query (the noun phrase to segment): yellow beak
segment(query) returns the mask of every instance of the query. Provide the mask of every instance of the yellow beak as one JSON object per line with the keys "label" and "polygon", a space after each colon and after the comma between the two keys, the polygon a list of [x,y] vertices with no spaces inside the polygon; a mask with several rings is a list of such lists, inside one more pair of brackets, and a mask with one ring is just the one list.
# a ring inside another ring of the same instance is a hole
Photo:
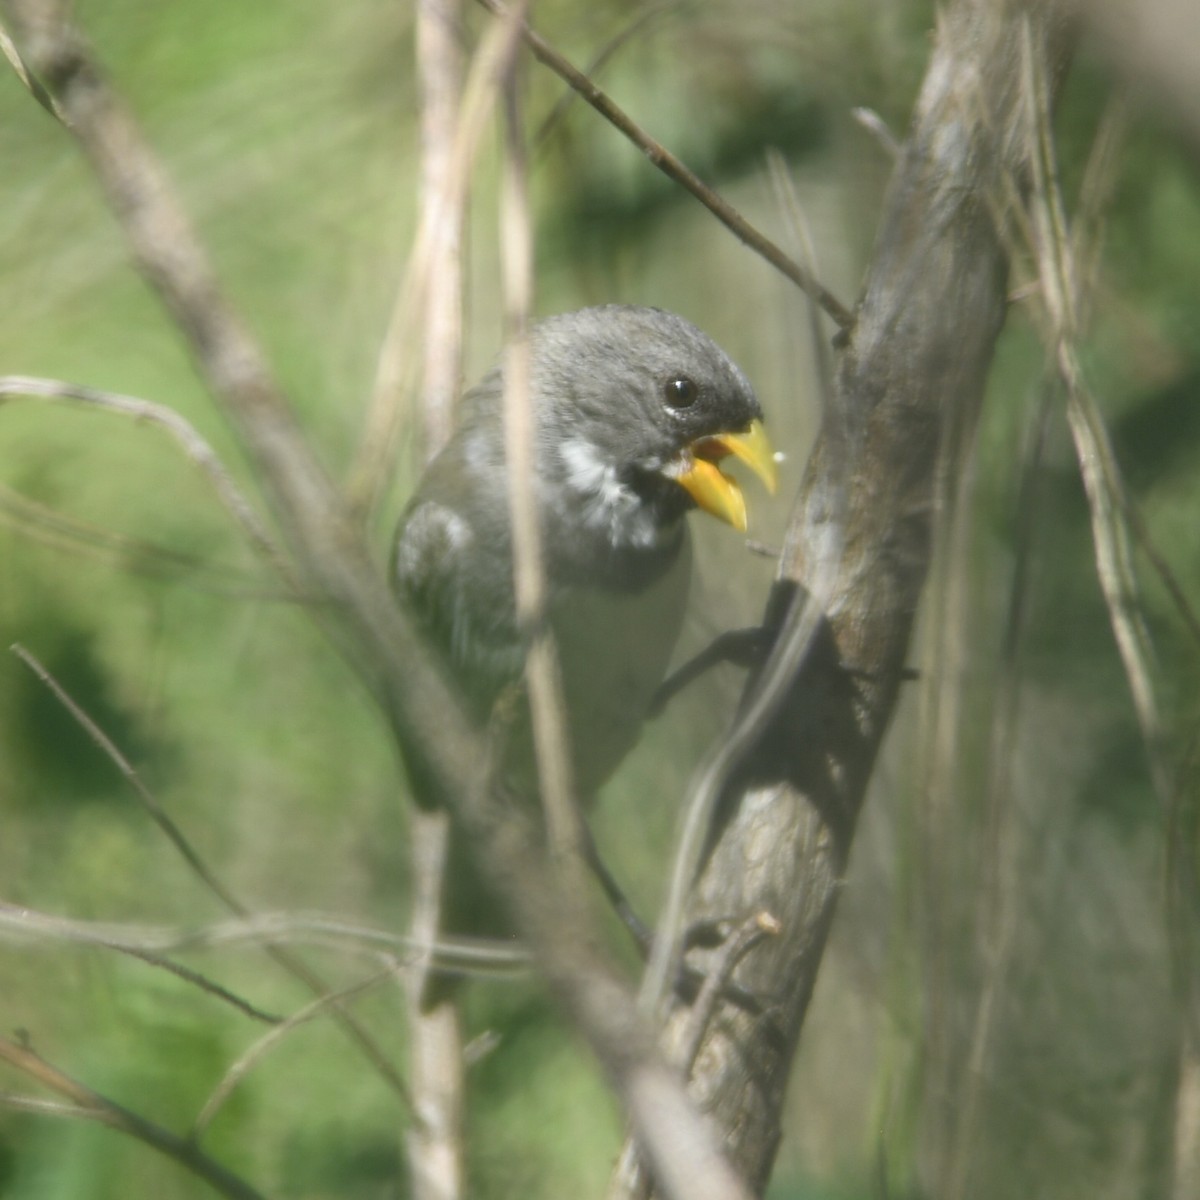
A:
{"label": "yellow beak", "polygon": [[737,481],[723,472],[717,464],[723,458],[732,455],[745,462],[772,495],[777,487],[775,456],[761,421],[754,420],[745,432],[722,434],[702,439],[689,446],[671,473],[678,483],[685,488],[699,507],[714,516],[725,521],[744,533],[747,528],[747,515],[744,497]]}

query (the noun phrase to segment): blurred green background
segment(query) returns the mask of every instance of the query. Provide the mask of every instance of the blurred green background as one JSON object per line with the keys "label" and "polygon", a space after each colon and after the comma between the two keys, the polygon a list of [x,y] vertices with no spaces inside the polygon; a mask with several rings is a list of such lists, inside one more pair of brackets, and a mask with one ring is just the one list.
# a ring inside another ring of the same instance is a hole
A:
{"label": "blurred green background", "polygon": [[[853,855],[852,871],[801,1049],[774,1199],[931,1196],[1154,1197],[1174,1194],[1189,1142],[1178,1119],[1188,1081],[1189,920],[1167,920],[1167,846],[1196,848],[1187,804],[1173,824],[1155,797],[1096,579],[1088,518],[1059,401],[1051,399],[1028,533],[1015,743],[999,757],[992,744],[1010,591],[1026,536],[1018,496],[1043,390],[1036,310],[1016,304],[1000,347],[974,465],[969,550],[946,568],[965,582],[952,617],[955,762],[940,793],[928,757],[936,621],[912,656],[926,672],[899,712]],[[318,911],[397,930],[406,921],[406,816],[392,751],[373,707],[303,612],[280,600],[195,471],[159,431],[93,413],[14,400],[0,407],[0,641],[33,651],[115,740],[195,844],[255,911]],[[178,4],[80,0],[78,14],[172,172],[234,298],[263,342],[327,464],[344,473],[357,444],[383,331],[414,229],[417,138],[411,6],[366,1]],[[764,165],[769,148],[785,155],[816,242],[821,278],[849,303],[859,289],[890,164],[886,150],[850,116],[866,105],[901,135],[928,55],[932,5],[890,1],[539,4],[538,27],[581,65],[637,17],[647,18],[599,77],[623,106],[785,245],[788,227]],[[703,326],[745,366],[787,460],[780,500],[750,496],[756,537],[777,541],[817,418],[818,392],[802,297],[576,102],[533,155],[539,311],[617,300],[674,308]],[[1111,201],[1084,361],[1141,512],[1186,595],[1200,598],[1200,171],[1165,124],[1135,103]],[[71,142],[4,71],[0,84],[0,372],[53,376],[162,401],[192,420],[248,488],[250,480],[169,324],[125,261],[121,240]],[[198,926],[224,915],[139,808],[115,770],[20,661],[0,655],[0,900],[77,919]],[[175,978],[127,956],[0,936],[0,1027],[101,1092],[183,1133],[227,1068],[264,1028]],[[621,1133],[619,1116],[585,1054],[530,982],[482,983],[469,990],[471,1030],[500,1036],[471,1074],[471,1195],[480,1198],[598,1196]],[[297,1028],[240,1083],[204,1140],[207,1149],[275,1197],[403,1196],[402,1108],[331,1023]],[[657,904],[688,766],[716,733],[739,680],[730,672],[656,722],[596,813],[597,838],[644,912]],[[110,1130],[0,1108],[0,1195],[22,1200],[203,1197],[205,1185]],[[772,568],[712,522],[698,527],[700,572],[688,646],[758,616]],[[1153,572],[1143,569],[1145,613],[1160,657],[1154,667],[1175,762],[1197,730],[1197,649]],[[478,169],[469,237],[468,378],[482,371],[500,344],[493,144]],[[1115,84],[1085,44],[1058,115],[1065,188],[1072,201]],[[269,1010],[292,1013],[308,998],[252,944],[193,951],[184,961]],[[388,983],[355,1000],[355,1009],[403,1063],[403,993]],[[379,964],[345,947],[306,951],[329,977],[348,984]],[[562,88],[538,68],[528,74],[531,128],[551,112]],[[379,546],[412,475],[407,453],[379,524]],[[3,1068],[0,1092],[33,1092],[29,1081]],[[1000,801],[988,783],[999,760],[1012,772]],[[1195,798],[1195,764],[1180,774],[1180,797]],[[473,45],[488,18],[470,10],[466,38]]]}

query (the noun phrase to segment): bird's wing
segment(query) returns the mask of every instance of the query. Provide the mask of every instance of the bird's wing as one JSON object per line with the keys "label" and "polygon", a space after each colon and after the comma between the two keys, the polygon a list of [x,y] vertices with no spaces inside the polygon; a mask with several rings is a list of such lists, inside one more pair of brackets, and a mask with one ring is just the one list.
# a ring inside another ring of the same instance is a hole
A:
{"label": "bird's wing", "polygon": [[398,593],[418,619],[437,653],[444,659],[472,707],[481,715],[487,712],[501,689],[521,675],[522,650],[514,616],[506,548],[499,545],[494,529],[479,529],[479,520],[470,520],[455,506],[438,498],[418,498],[404,517],[395,546],[393,571]]}

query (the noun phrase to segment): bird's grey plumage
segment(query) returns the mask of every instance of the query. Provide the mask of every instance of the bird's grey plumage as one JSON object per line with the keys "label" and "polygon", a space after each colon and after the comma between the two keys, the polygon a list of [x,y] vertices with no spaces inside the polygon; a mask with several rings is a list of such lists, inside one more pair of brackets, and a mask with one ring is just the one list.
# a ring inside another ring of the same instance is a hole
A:
{"label": "bird's grey plumage", "polygon": [[[705,335],[680,316],[654,309],[607,305],[550,318],[531,330],[531,395],[536,417],[536,498],[542,526],[549,615],[560,652],[572,753],[581,795],[597,789],[633,745],[652,696],[665,673],[683,618],[690,573],[690,547],[684,515],[694,504],[686,491],[661,470],[697,439],[745,428],[762,413],[742,371]],[[457,431],[425,473],[401,521],[395,545],[394,578],[399,594],[422,624],[475,718],[482,725],[504,688],[521,678],[524,646],[515,619],[506,472],[503,451],[501,371],[498,367],[464,397]],[[679,379],[695,388],[687,404],[671,405],[669,388]]]}

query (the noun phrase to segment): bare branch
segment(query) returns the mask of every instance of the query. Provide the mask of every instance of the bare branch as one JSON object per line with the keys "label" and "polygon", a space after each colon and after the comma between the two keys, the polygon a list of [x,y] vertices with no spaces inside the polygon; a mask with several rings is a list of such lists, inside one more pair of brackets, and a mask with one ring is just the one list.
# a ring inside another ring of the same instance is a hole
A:
{"label": "bare branch", "polygon": [[[766,909],[780,920],[782,933],[755,946],[735,969],[734,984],[762,1000],[761,1016],[727,1003],[707,1029],[690,1088],[725,1132],[729,1153],[755,1187],[764,1188],[776,1151],[789,1070],[837,902],[848,849],[882,737],[900,692],[912,623],[929,565],[935,504],[944,491],[938,477],[952,426],[970,429],[1007,307],[1003,187],[1024,160],[1023,113],[1019,104],[1019,20],[1026,11],[1035,22],[1037,51],[1054,65],[1046,78],[1059,79],[1069,43],[1050,6],[1013,0],[960,0],[946,9],[908,134],[889,188],[857,322],[837,355],[833,397],[807,468],[783,554],[767,626],[788,611],[786,652],[798,670],[768,724],[758,729],[751,753],[727,767],[702,869],[687,911],[688,923],[726,919]],[[682,1007],[667,1022],[668,1043],[680,1049],[690,1022]],[[803,615],[815,594],[826,632]],[[763,698],[766,680],[748,685],[747,707]],[[703,970],[698,949],[688,961]]]}
{"label": "bare branch", "polygon": [[300,433],[290,408],[261,352],[221,293],[208,261],[162,169],[135,124],[101,74],[81,36],[64,22],[62,8],[51,0],[6,0],[26,34],[27,58],[58,99],[129,241],[136,263],[174,317],[201,371],[262,478],[265,493],[310,586],[329,598],[329,615],[345,635],[338,644],[393,721],[406,756],[438,783],[496,894],[506,901],[551,987],[606,1071],[666,1192],[690,1200],[749,1200],[750,1192],[730,1167],[639,1014],[629,989],[598,951],[589,925],[543,856],[537,824],[491,795],[487,755],[405,616],[394,603],[347,508]]}
{"label": "bare branch", "polygon": [[[422,219],[391,316],[378,363],[374,388],[363,437],[349,487],[351,501],[356,511],[370,511],[394,469],[395,450],[404,416],[404,398],[413,385],[421,358],[414,343],[427,329],[421,318],[431,300],[434,276],[442,262],[440,256],[456,243],[455,231],[463,221],[474,160],[495,102],[503,62],[508,58],[519,28],[514,21],[501,21],[491,28],[475,54],[461,98],[451,157],[440,165],[438,195],[422,207]],[[438,414],[429,451],[445,433],[448,413]]]}
{"label": "bare branch", "polygon": [[262,1195],[245,1181],[208,1155],[192,1140],[175,1134],[77,1081],[47,1062],[28,1047],[0,1036],[0,1059],[67,1099],[72,1107],[53,1110],[53,1115],[74,1115],[101,1123],[140,1141],[175,1161],[231,1200],[263,1200]]}
{"label": "bare branch", "polygon": [[[103,753],[112,761],[147,813],[165,835],[200,881],[230,911],[244,918],[249,911],[216,875],[142,780],[136,770],[111,739],[37,659],[23,647],[14,644],[12,650],[50,690]],[[334,1016],[377,1071],[409,1107],[407,1090],[403,1080],[369,1032],[352,1015],[335,1005],[333,1009]],[[331,990],[318,974],[299,959],[280,947],[268,944],[265,949],[272,959],[319,996]]]}
{"label": "bare branch", "polygon": [[510,944],[483,939],[441,938],[423,944],[408,936],[324,914],[303,912],[261,913],[193,928],[87,921],[60,917],[0,901],[0,936],[15,940],[55,940],[108,948],[137,955],[166,954],[241,943],[264,944],[299,942],[376,959],[382,950],[413,956],[422,953],[434,955],[440,971],[461,974],[483,974],[490,978],[527,973],[531,963],[527,952]]}
{"label": "bare branch", "polygon": [[15,45],[4,28],[0,25],[0,51],[8,61],[20,81],[40,105],[57,120],[63,121],[62,114],[53,98],[45,89],[37,78],[30,74]]}
{"label": "bare branch", "polygon": [[890,158],[894,160],[898,158],[901,150],[900,144],[883,119],[876,111],[865,107],[857,107],[851,110],[851,114],[854,118],[867,132],[871,133]]}
{"label": "bare branch", "polygon": [[20,397],[77,404],[121,415],[140,423],[155,425],[169,433],[208,480],[221,502],[239,525],[258,554],[290,583],[290,569],[281,551],[211,446],[185,418],[166,406],[150,401],[57,380],[22,376],[0,376],[0,399]]}
{"label": "bare branch", "polygon": [[[515,58],[506,64],[505,105],[505,157],[501,203],[501,237],[507,326],[503,404],[509,511],[512,531],[514,592],[517,621],[528,637],[525,670],[539,785],[550,843],[569,893],[580,896],[586,891],[582,869],[583,832],[568,751],[561,676],[556,644],[547,623],[547,598],[542,538],[536,494],[536,413],[531,396],[531,368],[528,335],[533,288],[533,248],[526,175],[527,168],[515,70]],[[523,21],[528,4],[519,3],[510,10],[512,19]]]}
{"label": "bare branch", "polygon": [[[593,80],[622,48],[637,36],[645,33],[654,22],[678,9],[678,0],[661,0],[657,3],[643,3],[636,14],[592,56],[581,73]],[[534,147],[540,147],[552,136],[565,117],[572,103],[580,93],[569,85],[544,119],[530,140]]]}
{"label": "bare branch", "polygon": [[332,1006],[341,1004],[390,979],[395,975],[396,967],[392,965],[352,985],[316,998],[286,1019],[278,1022],[276,1026],[251,1046],[229,1067],[195,1119],[190,1134],[191,1140],[199,1142],[222,1107],[242,1080],[289,1034],[299,1027],[326,1013]]}
{"label": "bare branch", "polygon": [[271,584],[255,583],[251,573],[185,553],[172,547],[129,536],[65,514],[0,484],[0,520],[24,538],[77,555],[85,555],[119,569],[157,579],[169,579],[193,590],[233,599],[294,603],[299,599],[293,591]]}
{"label": "bare branch", "polygon": [[1153,654],[1139,599],[1130,535],[1125,516],[1130,507],[1117,460],[1095,399],[1085,385],[1076,349],[1083,295],[1058,178],[1043,66],[1031,49],[1026,49],[1023,60],[1034,184],[1030,200],[1042,293],[1051,327],[1051,349],[1067,398],[1067,416],[1089,505],[1099,579],[1149,759],[1154,788],[1165,810],[1170,803],[1172,773],[1165,756],[1161,723],[1153,681]]}
{"label": "bare branch", "polygon": [[462,32],[463,0],[420,0],[416,7],[416,62],[421,92],[420,118],[422,147],[420,200],[423,226],[431,230],[430,266],[424,317],[422,408],[424,443],[427,457],[431,457],[449,438],[461,383],[463,282],[461,246],[467,195],[463,180],[469,174],[470,164],[458,164],[455,156],[463,67]]}
{"label": "bare branch", "polygon": [[[468,196],[469,162],[456,152],[464,57],[461,43],[463,0],[419,0],[416,6],[416,63],[420,92],[421,160],[420,204],[422,236],[430,237],[427,295],[422,322],[422,355],[405,354],[422,362],[422,440],[427,459],[447,441],[452,425],[461,378],[463,273],[460,249]],[[414,956],[405,977],[409,1034],[409,1070],[414,1101],[421,1118],[406,1135],[406,1146],[414,1200],[458,1200],[463,1195],[465,1171],[465,1056],[459,1004],[449,988],[436,986],[434,970],[444,963],[433,947],[442,924],[452,828],[448,810],[414,808],[409,825],[411,929],[415,943],[426,946]],[[381,456],[377,473],[365,481],[368,493],[381,487],[388,464]],[[398,414],[404,396],[399,390],[376,398]],[[413,315],[398,307],[393,320],[409,321]]]}
{"label": "bare branch", "polygon": [[[537,59],[553,71],[641,151],[659,170],[690,193],[741,241],[817,301],[844,332],[853,328],[855,316],[824,287],[748,221],[713,189],[707,185],[675,155],[647,133],[588,77],[531,28],[523,27],[523,37]],[[497,16],[505,17],[511,10],[499,0],[478,0],[482,5]]]}

